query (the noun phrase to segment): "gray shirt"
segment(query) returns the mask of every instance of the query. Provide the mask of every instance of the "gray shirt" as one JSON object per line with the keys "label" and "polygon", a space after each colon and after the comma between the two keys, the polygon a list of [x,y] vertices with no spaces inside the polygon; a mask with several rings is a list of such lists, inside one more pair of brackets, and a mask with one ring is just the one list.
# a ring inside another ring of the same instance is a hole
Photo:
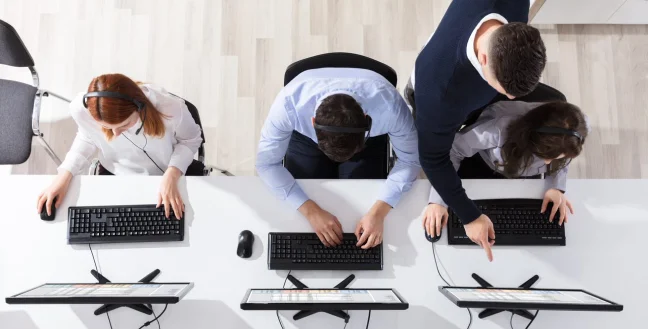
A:
{"label": "gray shirt", "polygon": [[[450,158],[456,171],[458,170],[461,162],[464,158],[470,157],[478,153],[482,158],[495,172],[503,173],[496,163],[503,163],[501,149],[506,139],[507,128],[510,123],[543,103],[529,103],[518,101],[501,101],[490,106],[483,111],[475,124],[460,131],[455,136],[450,154]],[[568,168],[566,167],[551,175],[545,177],[545,189],[555,188],[565,192]],[[547,169],[544,159],[534,156],[533,160],[525,170],[520,172],[520,176],[532,176],[546,173]],[[447,206],[432,186],[430,195],[429,202]]]}

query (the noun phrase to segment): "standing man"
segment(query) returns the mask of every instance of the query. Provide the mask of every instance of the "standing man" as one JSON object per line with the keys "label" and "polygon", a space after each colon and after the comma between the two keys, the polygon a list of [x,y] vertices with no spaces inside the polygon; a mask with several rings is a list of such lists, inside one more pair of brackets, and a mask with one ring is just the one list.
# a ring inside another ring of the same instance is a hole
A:
{"label": "standing man", "polygon": [[[546,51],[538,29],[527,25],[530,2],[525,0],[453,0],[438,27],[417,58],[414,71],[405,91],[405,96],[416,111],[416,125],[418,130],[420,162],[426,175],[443,200],[459,216],[470,239],[485,249],[489,261],[493,260],[491,246],[496,242],[492,221],[481,212],[467,195],[450,160],[449,154],[455,134],[470,113],[490,103],[499,92],[511,99],[523,96],[534,90],[546,63]],[[446,212],[444,221],[448,221]]]}
{"label": "standing man", "polygon": [[416,132],[412,115],[404,100],[392,84],[379,74],[370,70],[351,68],[321,68],[302,72],[283,88],[275,100],[261,132],[256,164],[257,173],[278,198],[286,201],[306,217],[324,245],[335,246],[342,242],[342,227],[337,218],[308,197],[297,184],[294,178],[309,179],[369,179],[386,178],[387,135],[398,158],[386,181],[377,201],[358,223],[355,232],[358,241],[357,245],[365,249],[374,247],[382,242],[384,219],[388,212],[397,205],[403,193],[410,189],[420,170]]}

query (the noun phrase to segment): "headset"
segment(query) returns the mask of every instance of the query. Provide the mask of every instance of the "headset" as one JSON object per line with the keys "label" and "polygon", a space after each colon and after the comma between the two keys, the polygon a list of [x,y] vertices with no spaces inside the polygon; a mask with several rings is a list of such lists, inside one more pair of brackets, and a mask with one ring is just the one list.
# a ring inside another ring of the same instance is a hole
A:
{"label": "headset", "polygon": [[583,142],[583,138],[581,134],[574,130],[564,128],[556,127],[543,126],[535,129],[533,130],[540,133],[552,134],[557,135],[565,135],[575,137],[580,141],[578,142],[582,143]]}
{"label": "headset", "polygon": [[116,92],[108,91],[100,91],[98,92],[92,92],[86,93],[83,97],[83,104],[86,109],[88,108],[87,103],[87,98],[97,97],[97,98],[101,97],[114,98],[125,100],[133,103],[137,108],[138,113],[144,112],[144,116],[141,125],[137,130],[135,134],[138,135],[143,128],[144,123],[146,119],[145,103],[137,100],[127,95]]}
{"label": "headset", "polygon": [[[92,92],[86,93],[83,97],[83,104],[86,109],[88,108],[87,103],[87,98],[98,97],[96,98],[102,97],[122,99],[133,103],[137,108],[138,113],[144,112],[144,116],[142,122],[140,126],[136,131],[135,135],[139,134],[143,128],[146,117],[146,113],[145,108],[146,104],[131,97],[127,95],[116,92],[108,91],[101,91],[97,92]],[[144,152],[144,153],[155,166],[163,173],[165,172],[148,154],[145,149],[148,142],[146,135],[143,135],[145,139],[145,143],[144,147],[139,147],[134,143],[124,134],[121,135],[137,148]]]}
{"label": "headset", "polygon": [[324,131],[334,133],[367,133],[363,142],[363,147],[366,142],[370,136],[369,135],[371,128],[372,124],[372,120],[370,116],[366,116],[367,120],[367,126],[363,127],[344,127],[332,126],[320,125],[314,122],[314,128]]}

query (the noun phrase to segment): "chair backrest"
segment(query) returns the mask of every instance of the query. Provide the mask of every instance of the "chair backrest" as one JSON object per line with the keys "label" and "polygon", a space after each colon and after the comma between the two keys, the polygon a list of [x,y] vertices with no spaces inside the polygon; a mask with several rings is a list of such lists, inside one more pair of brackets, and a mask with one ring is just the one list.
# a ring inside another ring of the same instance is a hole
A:
{"label": "chair backrest", "polygon": [[196,123],[200,126],[201,132],[202,143],[201,144],[198,151],[199,157],[204,157],[205,155],[204,147],[205,141],[204,131],[202,125],[198,110],[193,104],[186,100],[184,100],[185,103],[192,117]]}
{"label": "chair backrest", "polygon": [[[536,88],[536,89],[526,96],[514,99],[514,101],[535,102],[567,101],[565,95],[556,89],[540,82]],[[489,104],[477,110],[470,113],[462,126],[463,127],[467,127],[475,123],[483,111],[489,106],[500,101],[508,101],[509,99],[504,95],[498,94]]]}
{"label": "chair backrest", "polygon": [[35,64],[29,52],[15,29],[9,24],[1,20],[0,21],[0,64],[16,67],[33,67]]}
{"label": "chair backrest", "polygon": [[387,65],[371,58],[361,55],[351,53],[337,52],[318,55],[300,60],[288,66],[285,72],[284,81],[284,86],[301,73],[307,70],[322,68],[357,68],[371,70],[383,76],[395,87],[397,84],[397,75],[394,69]]}
{"label": "chair backrest", "polygon": [[23,83],[9,80],[0,79],[0,165],[11,165],[24,163],[29,157],[31,153],[31,146],[33,134],[32,125],[32,116],[37,88]]}

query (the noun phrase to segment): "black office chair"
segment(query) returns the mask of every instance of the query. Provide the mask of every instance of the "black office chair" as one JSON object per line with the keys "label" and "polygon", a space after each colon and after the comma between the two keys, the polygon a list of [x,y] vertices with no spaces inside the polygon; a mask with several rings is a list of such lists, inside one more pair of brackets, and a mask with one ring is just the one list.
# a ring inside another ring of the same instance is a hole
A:
{"label": "black office chair", "polygon": [[30,157],[32,140],[35,135],[41,143],[48,154],[57,165],[61,165],[61,160],[45,140],[40,130],[40,119],[41,101],[43,97],[52,96],[70,104],[70,100],[50,91],[39,89],[39,77],[33,59],[15,29],[7,23],[0,19],[0,64],[15,67],[28,67],[31,73],[33,81],[32,85],[10,80],[0,79],[0,165],[12,165],[24,163]]}
{"label": "black office chair", "polygon": [[[301,73],[308,70],[324,68],[355,68],[371,70],[381,75],[395,87],[397,84],[397,75],[395,70],[387,65],[371,58],[358,54],[339,52],[318,55],[303,59],[289,65],[285,71],[284,80],[284,86],[286,85]],[[385,161],[385,178],[395,163],[396,157],[392,149],[388,136],[385,140],[385,147],[387,150],[387,158]]]}
{"label": "black office chair", "polygon": [[[216,166],[207,165],[205,159],[205,149],[204,145],[206,141],[202,124],[198,110],[192,103],[174,94],[170,94],[183,100],[196,124],[198,124],[201,130],[201,134],[202,142],[198,150],[198,159],[193,161],[191,166],[196,165],[202,166],[203,170],[203,176],[208,176],[215,170],[227,176],[235,176],[227,170],[214,167]],[[99,175],[99,163],[98,159],[94,159],[92,163],[89,170],[89,175]],[[196,164],[197,161],[200,164]]]}

